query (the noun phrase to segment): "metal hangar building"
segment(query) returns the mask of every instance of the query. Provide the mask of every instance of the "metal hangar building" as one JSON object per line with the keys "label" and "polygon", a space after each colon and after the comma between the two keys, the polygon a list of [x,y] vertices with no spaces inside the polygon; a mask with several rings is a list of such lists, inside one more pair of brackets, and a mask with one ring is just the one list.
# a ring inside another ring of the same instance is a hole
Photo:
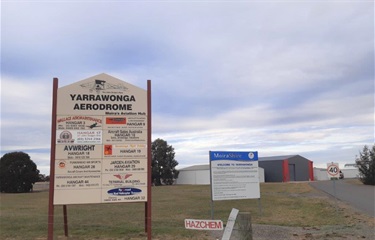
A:
{"label": "metal hangar building", "polygon": [[[259,172],[259,182],[279,182],[302,181],[314,181],[314,175],[313,162],[299,155],[289,155],[285,156],[262,157],[258,159]],[[179,170],[179,176],[177,180],[176,178],[175,184],[210,184],[210,167],[208,163],[203,165],[196,165],[180,169]]]}
{"label": "metal hangar building", "polygon": [[299,155],[287,155],[285,156],[281,156],[263,157],[259,158],[258,163],[259,167],[264,168],[265,174],[265,182],[278,182],[301,181],[314,181],[313,162]]}

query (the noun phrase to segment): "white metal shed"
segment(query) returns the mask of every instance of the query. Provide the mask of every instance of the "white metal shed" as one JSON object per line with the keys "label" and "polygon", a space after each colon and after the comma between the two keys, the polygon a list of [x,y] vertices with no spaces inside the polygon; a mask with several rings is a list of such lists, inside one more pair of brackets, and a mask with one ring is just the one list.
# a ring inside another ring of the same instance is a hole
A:
{"label": "white metal shed", "polygon": [[[210,184],[210,168],[209,164],[206,164],[202,165],[196,165],[188,167],[181,169],[179,169],[179,175],[176,181],[175,180],[175,184],[186,184],[199,185]],[[263,168],[259,168],[259,180],[260,182],[264,182],[264,170]]]}

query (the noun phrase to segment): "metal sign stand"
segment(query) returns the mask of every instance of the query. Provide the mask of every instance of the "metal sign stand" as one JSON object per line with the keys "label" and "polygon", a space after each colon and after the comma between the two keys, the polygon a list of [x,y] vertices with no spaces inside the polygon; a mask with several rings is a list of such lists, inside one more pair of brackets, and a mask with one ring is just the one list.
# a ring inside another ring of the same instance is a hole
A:
{"label": "metal sign stand", "polygon": [[151,192],[152,183],[151,185],[152,179],[152,164],[151,143],[152,145],[151,136],[152,131],[151,128],[151,80],[147,80],[147,127],[148,125],[147,133],[148,137],[147,142],[147,166],[148,170],[147,183],[148,184],[147,191],[147,201],[145,204],[145,216],[146,214],[145,223],[145,227],[147,234],[147,239],[150,240],[152,239],[151,216],[151,196],[152,190]]}
{"label": "metal sign stand", "polygon": [[336,178],[333,178],[332,180],[333,184],[333,188],[335,201],[335,205],[336,215],[338,215],[338,203],[336,193]]}
{"label": "metal sign stand", "polygon": [[63,209],[64,223],[64,233],[67,238],[68,236],[68,227],[67,212],[67,205],[63,205]]}
{"label": "metal sign stand", "polygon": [[[50,165],[50,174],[49,197],[48,220],[48,233],[47,240],[53,240],[54,220],[54,207],[53,203],[54,199],[54,187],[55,165],[55,159],[56,127],[56,118],[57,100],[58,78],[53,78],[53,90],[52,113],[52,117],[51,138],[51,142]],[[63,211],[64,231],[64,235],[68,238],[68,224],[67,209],[67,205],[63,205]]]}
{"label": "metal sign stand", "polygon": [[51,137],[51,143],[50,164],[50,176],[49,197],[48,219],[48,240],[53,240],[54,218],[54,204],[53,206],[54,198],[54,187],[55,165],[55,154],[56,132],[56,123],[57,101],[58,79],[54,77],[53,82],[53,87],[52,108],[52,116]]}
{"label": "metal sign stand", "polygon": [[334,197],[335,201],[335,206],[336,214],[338,217],[338,203],[336,193],[336,181],[340,176],[340,172],[339,168],[338,163],[334,163],[332,162],[327,164],[327,172],[329,177],[332,182],[333,186]]}

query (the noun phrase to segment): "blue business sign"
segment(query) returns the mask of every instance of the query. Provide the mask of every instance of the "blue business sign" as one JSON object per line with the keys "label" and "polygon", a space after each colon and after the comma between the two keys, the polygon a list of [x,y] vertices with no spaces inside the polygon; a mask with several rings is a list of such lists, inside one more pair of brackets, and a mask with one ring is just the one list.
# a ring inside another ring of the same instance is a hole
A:
{"label": "blue business sign", "polygon": [[258,159],[258,153],[257,151],[245,152],[238,152],[220,151],[210,151],[210,159],[211,161],[220,160],[230,160],[249,161],[257,161]]}
{"label": "blue business sign", "polygon": [[108,194],[118,196],[125,196],[138,194],[142,192],[142,190],[137,188],[114,188],[116,189],[112,189],[107,192]]}

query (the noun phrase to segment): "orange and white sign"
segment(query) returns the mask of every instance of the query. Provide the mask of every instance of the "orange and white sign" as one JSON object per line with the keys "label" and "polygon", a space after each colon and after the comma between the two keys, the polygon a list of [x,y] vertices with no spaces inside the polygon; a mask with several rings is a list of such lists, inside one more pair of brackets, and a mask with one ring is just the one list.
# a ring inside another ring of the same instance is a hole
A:
{"label": "orange and white sign", "polygon": [[148,145],[144,144],[130,143],[132,144],[105,144],[103,145],[104,151],[104,157],[105,159],[114,158],[120,159],[127,158],[147,158],[147,146]]}
{"label": "orange and white sign", "polygon": [[106,116],[103,121],[104,129],[123,129],[127,128],[131,129],[146,128],[147,122],[147,116],[145,112],[137,112],[136,114],[132,115],[119,116],[111,117]]}

